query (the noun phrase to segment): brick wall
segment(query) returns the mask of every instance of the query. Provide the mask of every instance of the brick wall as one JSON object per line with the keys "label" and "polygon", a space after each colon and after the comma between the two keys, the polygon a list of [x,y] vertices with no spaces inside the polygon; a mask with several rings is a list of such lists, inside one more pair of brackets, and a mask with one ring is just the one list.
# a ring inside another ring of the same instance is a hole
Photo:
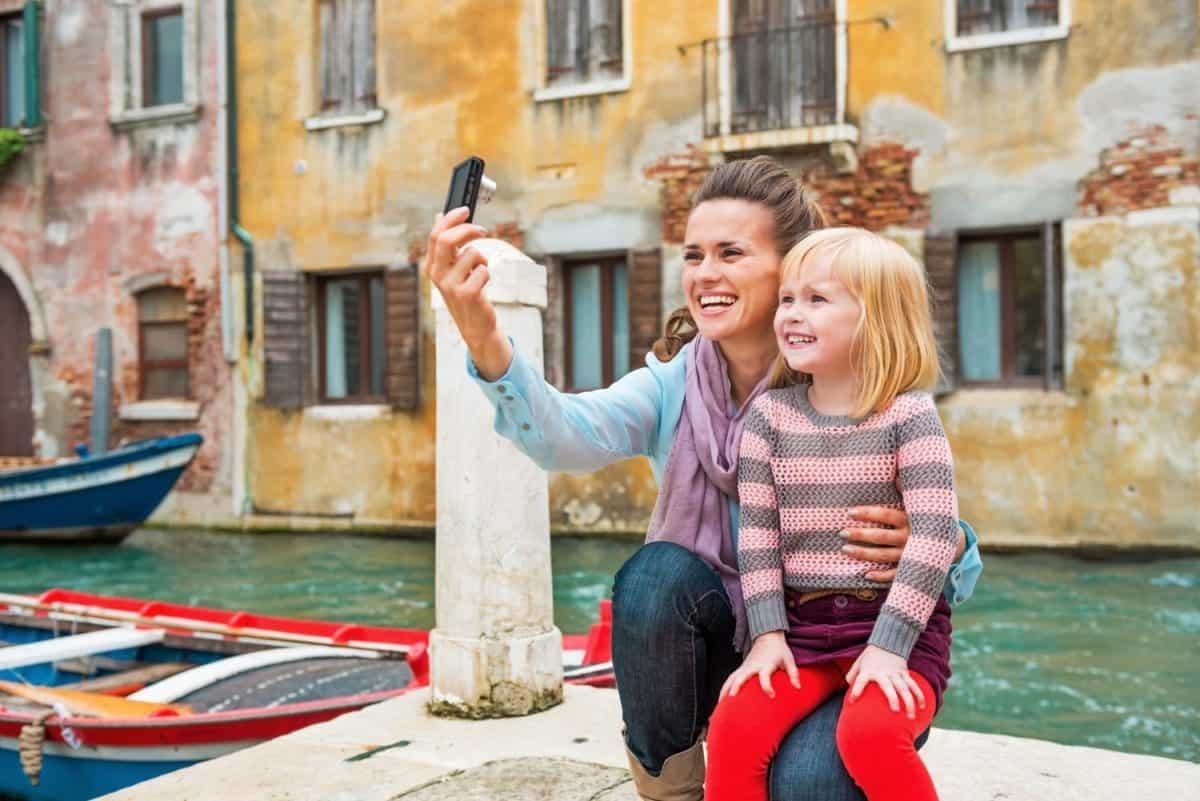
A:
{"label": "brick wall", "polygon": [[[929,196],[912,189],[912,164],[919,151],[886,141],[860,151],[856,171],[846,174],[839,173],[822,147],[804,153],[783,155],[779,158],[816,194],[832,225],[863,227],[876,231],[892,225],[916,228],[927,227],[930,217]],[[684,152],[665,156],[643,170],[646,178],[662,182],[663,242],[677,244],[683,242],[692,197],[718,162],[693,145]]]}
{"label": "brick wall", "polygon": [[1171,205],[1171,191],[1195,186],[1200,194],[1200,155],[1172,142],[1165,127],[1155,126],[1141,131],[1101,153],[1099,166],[1080,181],[1079,209],[1084,216],[1108,215]]}
{"label": "brick wall", "polygon": [[862,227],[876,231],[892,225],[914,228],[924,228],[930,223],[929,195],[916,192],[912,187],[912,162],[919,152],[894,143],[882,143],[860,151],[857,170],[851,174],[838,174],[827,159],[816,160],[800,174],[806,185],[816,193],[832,225]]}

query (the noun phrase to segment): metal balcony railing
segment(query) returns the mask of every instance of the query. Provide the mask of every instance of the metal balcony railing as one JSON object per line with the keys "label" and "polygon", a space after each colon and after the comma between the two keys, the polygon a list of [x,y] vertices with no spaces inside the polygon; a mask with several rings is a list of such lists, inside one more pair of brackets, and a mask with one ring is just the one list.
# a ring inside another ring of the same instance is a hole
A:
{"label": "metal balcony railing", "polygon": [[838,123],[838,63],[836,18],[830,13],[798,19],[787,27],[745,31],[729,36],[702,41],[703,124],[706,137],[797,128]]}

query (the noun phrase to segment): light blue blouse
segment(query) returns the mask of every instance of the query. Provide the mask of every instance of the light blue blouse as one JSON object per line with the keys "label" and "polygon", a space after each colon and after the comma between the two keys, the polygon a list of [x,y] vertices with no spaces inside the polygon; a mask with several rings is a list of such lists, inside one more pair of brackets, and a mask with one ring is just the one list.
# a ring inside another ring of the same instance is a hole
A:
{"label": "light blue blouse", "polygon": [[[644,455],[650,460],[656,481],[660,484],[682,412],[685,388],[687,346],[669,362],[663,363],[648,353],[645,367],[632,371],[607,388],[574,394],[561,392],[546,382],[528,359],[514,345],[514,357],[506,373],[493,383],[483,379],[468,356],[467,369],[495,409],[494,429],[547,471],[588,472],[627,458]],[[952,604],[959,604],[971,596],[983,568],[976,535],[968,524],[961,522],[967,541],[963,557],[951,567],[943,593]],[[737,499],[730,499],[729,511],[735,539],[740,515]]]}

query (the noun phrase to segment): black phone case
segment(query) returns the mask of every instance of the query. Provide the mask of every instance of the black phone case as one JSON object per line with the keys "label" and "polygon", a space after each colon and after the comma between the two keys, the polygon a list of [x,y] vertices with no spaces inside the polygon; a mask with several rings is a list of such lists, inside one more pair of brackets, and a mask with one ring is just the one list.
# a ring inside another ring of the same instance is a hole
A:
{"label": "black phone case", "polygon": [[455,166],[452,174],[447,199],[443,213],[447,213],[453,209],[463,206],[468,207],[469,211],[467,221],[472,223],[478,198],[481,183],[484,173],[485,162],[480,157],[472,156]]}

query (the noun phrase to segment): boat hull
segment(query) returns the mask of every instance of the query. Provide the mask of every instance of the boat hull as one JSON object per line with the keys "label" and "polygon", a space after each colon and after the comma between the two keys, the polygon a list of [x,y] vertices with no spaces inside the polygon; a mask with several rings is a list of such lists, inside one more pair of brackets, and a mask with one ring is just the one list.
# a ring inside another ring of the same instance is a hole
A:
{"label": "boat hull", "polygon": [[102,722],[73,718],[62,725],[49,721],[46,740],[42,747],[43,761],[39,783],[35,787],[21,771],[17,737],[28,718],[0,713],[0,798],[24,801],[80,801],[97,797],[209,759],[216,758],[398,695],[399,691],[321,703],[295,705],[290,709],[185,716],[177,719]]}
{"label": "boat hull", "polygon": [[[347,650],[376,648],[383,662],[402,657],[413,678],[407,686],[355,691],[323,699],[158,717],[118,718],[53,717],[46,721],[40,784],[33,786],[20,767],[18,740],[22,727],[34,722],[32,710],[0,707],[0,801],[81,801],[91,799],[205,760],[222,756],[428,685],[427,631],[284,618],[130,598],[117,598],[55,588],[39,596],[0,596],[0,638],[19,648],[59,639],[60,629],[70,626],[72,641],[60,642],[51,665],[36,664],[30,651],[8,660],[20,674],[1,677],[50,686],[66,681],[57,669],[37,672],[85,651],[119,661],[136,660],[179,662],[190,643],[199,648],[198,669],[221,664],[211,650],[224,641],[292,640],[289,649],[331,646]],[[612,687],[613,677],[609,653],[610,606],[602,601],[600,621],[589,635],[563,636],[564,674],[567,682]],[[84,648],[82,638],[93,633],[73,633],[84,625],[96,630],[136,625],[139,632],[169,630],[139,652],[124,639],[108,638],[103,646]],[[178,702],[187,704],[196,698],[194,686]],[[148,700],[141,691],[130,694],[130,700]],[[196,709],[220,709],[200,701]],[[308,675],[295,681],[316,685]],[[245,660],[245,656],[225,656],[226,661]],[[260,649],[246,655],[268,653]],[[170,679],[153,686],[162,688]]]}
{"label": "boat hull", "polygon": [[194,457],[202,441],[198,434],[189,434],[144,442],[103,454],[61,464],[0,473],[0,541],[57,542],[119,542],[147,519],[161,503]]}

